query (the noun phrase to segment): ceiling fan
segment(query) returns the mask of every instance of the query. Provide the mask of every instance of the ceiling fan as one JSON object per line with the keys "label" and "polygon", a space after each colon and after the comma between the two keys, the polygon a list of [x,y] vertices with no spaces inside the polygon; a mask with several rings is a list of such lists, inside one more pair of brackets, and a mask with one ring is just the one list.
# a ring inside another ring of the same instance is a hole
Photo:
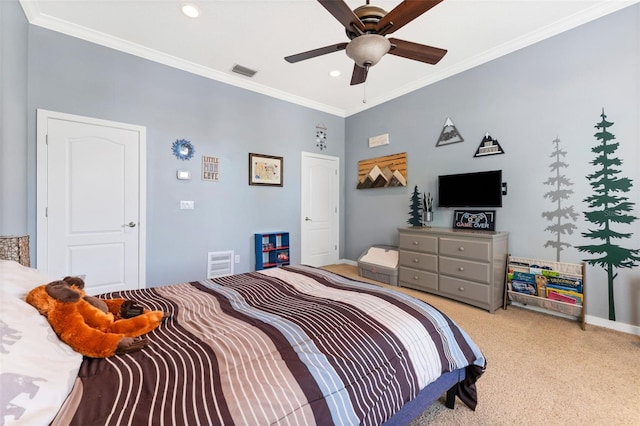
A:
{"label": "ceiling fan", "polygon": [[294,63],[345,49],[347,55],[355,62],[350,85],[357,85],[365,82],[369,68],[377,63],[386,53],[430,64],[437,64],[447,52],[447,50],[393,38],[388,39],[384,36],[399,29],[438,4],[444,0],[405,0],[388,13],[380,7],[369,4],[369,0],[365,4],[353,10],[342,0],[317,0],[320,4],[344,26],[350,42],[344,42],[285,57],[289,63]]}

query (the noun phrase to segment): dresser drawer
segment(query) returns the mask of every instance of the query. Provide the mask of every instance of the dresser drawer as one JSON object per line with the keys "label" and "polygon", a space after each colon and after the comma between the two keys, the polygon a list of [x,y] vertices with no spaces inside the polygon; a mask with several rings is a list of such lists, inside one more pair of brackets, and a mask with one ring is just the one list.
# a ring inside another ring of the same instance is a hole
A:
{"label": "dresser drawer", "polygon": [[418,252],[406,251],[399,251],[399,265],[417,269],[422,269],[434,272],[437,272],[438,266],[437,256],[433,254],[422,253]]}
{"label": "dresser drawer", "polygon": [[401,250],[406,249],[404,250],[418,251],[432,253],[437,253],[438,249],[438,238],[434,236],[430,236],[413,234],[399,234],[399,249]]}
{"label": "dresser drawer", "polygon": [[413,269],[401,266],[399,269],[399,286],[408,287],[421,290],[422,289],[436,291],[438,286],[438,275],[435,273]]}
{"label": "dresser drawer", "polygon": [[439,259],[439,268],[440,274],[448,275],[489,284],[491,276],[491,264],[451,258],[440,256]]}
{"label": "dresser drawer", "polygon": [[469,259],[490,262],[491,260],[491,243],[487,241],[477,241],[464,239],[440,238],[440,255],[451,256]]}
{"label": "dresser drawer", "polygon": [[471,282],[455,278],[440,276],[439,289],[441,293],[449,295],[456,298],[462,298],[474,302],[478,302],[484,304],[489,304],[489,295],[490,287],[486,285]]}

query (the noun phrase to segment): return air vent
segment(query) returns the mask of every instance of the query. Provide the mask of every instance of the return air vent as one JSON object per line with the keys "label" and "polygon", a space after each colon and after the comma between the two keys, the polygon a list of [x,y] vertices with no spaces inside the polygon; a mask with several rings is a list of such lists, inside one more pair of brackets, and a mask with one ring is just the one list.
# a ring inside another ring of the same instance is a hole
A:
{"label": "return air vent", "polygon": [[233,261],[234,257],[234,251],[223,251],[219,252],[209,252],[208,257],[207,278],[210,279],[216,277],[231,275],[234,273],[234,265]]}
{"label": "return air vent", "polygon": [[233,72],[239,74],[252,78],[257,72],[257,70],[255,70],[236,64],[232,69]]}

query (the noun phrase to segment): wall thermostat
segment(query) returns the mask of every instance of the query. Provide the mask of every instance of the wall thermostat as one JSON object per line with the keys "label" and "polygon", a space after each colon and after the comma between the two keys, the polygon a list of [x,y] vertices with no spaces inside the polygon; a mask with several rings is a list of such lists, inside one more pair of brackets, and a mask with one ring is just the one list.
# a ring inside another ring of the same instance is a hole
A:
{"label": "wall thermostat", "polygon": [[186,170],[178,170],[177,173],[177,179],[182,180],[189,180],[190,178],[190,171]]}

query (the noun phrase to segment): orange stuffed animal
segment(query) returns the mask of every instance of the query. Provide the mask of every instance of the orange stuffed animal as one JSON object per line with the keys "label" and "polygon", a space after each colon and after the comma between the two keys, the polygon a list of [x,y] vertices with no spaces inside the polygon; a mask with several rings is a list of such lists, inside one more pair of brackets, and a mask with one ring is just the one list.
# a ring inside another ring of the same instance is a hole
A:
{"label": "orange stuffed animal", "polygon": [[46,317],[59,338],[78,352],[88,357],[101,358],[136,351],[148,345],[147,339],[133,339],[156,329],[165,315],[160,311],[149,311],[136,306],[133,302],[122,299],[101,299],[85,295],[83,279],[76,277],[65,277],[63,281],[56,281],[37,287],[29,292],[25,300]]}

